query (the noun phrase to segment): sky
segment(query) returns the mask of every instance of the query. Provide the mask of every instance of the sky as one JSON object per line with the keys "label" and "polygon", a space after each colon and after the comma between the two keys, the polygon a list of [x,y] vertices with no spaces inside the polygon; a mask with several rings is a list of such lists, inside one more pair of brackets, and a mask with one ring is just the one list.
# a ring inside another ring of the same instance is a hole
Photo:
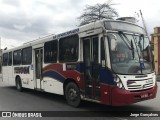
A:
{"label": "sky", "polygon": [[[82,14],[87,5],[94,5],[98,3],[101,4],[107,2],[107,0],[0,0],[0,30],[1,44],[1,48],[12,48],[21,45],[26,42],[37,39],[37,38],[51,34],[56,34],[60,33],[77,28],[80,22],[77,18]],[[154,29],[154,27],[156,27],[160,26],[160,20],[159,16],[160,10],[159,4],[160,6],[160,1],[158,0],[112,0],[112,4],[113,3],[117,4],[113,6],[117,11],[119,15],[119,17],[137,17],[138,20],[138,18],[135,12],[138,13],[140,9],[141,9],[147,28],[149,34],[153,33]],[[139,24],[142,25],[141,19],[139,19]]]}

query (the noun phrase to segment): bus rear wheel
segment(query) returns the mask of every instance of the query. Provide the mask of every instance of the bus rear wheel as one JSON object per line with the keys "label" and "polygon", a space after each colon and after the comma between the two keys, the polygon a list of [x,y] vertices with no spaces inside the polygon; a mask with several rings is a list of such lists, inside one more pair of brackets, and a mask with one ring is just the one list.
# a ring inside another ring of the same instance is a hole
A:
{"label": "bus rear wheel", "polygon": [[67,84],[65,88],[65,97],[67,101],[68,104],[74,107],[78,107],[79,106],[81,101],[79,88],[78,87],[74,82],[71,82]]}
{"label": "bus rear wheel", "polygon": [[22,78],[18,77],[16,79],[16,87],[18,91],[22,92],[23,88],[22,87],[21,79]]}

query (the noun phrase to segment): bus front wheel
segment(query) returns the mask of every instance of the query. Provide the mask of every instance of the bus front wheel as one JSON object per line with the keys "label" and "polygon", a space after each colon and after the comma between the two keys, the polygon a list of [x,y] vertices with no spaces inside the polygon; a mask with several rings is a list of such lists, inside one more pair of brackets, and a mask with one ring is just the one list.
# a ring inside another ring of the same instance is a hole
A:
{"label": "bus front wheel", "polygon": [[80,91],[77,85],[73,82],[70,82],[66,85],[65,90],[65,97],[67,101],[68,104],[74,107],[78,107],[80,104],[81,100],[80,95]]}
{"label": "bus front wheel", "polygon": [[17,77],[16,80],[16,87],[18,91],[22,92],[23,89],[22,88],[21,78],[19,77]]}

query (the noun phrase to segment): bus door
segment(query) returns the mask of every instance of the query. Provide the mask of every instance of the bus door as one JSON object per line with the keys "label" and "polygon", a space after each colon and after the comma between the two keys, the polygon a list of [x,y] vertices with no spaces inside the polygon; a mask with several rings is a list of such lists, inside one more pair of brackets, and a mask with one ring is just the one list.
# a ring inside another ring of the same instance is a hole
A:
{"label": "bus door", "polygon": [[36,89],[42,89],[42,72],[43,58],[43,49],[41,48],[37,48],[39,49],[35,49],[35,77]]}
{"label": "bus door", "polygon": [[99,51],[99,47],[98,36],[94,36],[94,37],[85,38],[83,41],[83,52],[84,68],[84,75],[85,83],[84,81],[85,85],[85,94],[86,98],[96,99],[96,100],[100,99],[100,74],[99,72],[100,66],[98,62]]}

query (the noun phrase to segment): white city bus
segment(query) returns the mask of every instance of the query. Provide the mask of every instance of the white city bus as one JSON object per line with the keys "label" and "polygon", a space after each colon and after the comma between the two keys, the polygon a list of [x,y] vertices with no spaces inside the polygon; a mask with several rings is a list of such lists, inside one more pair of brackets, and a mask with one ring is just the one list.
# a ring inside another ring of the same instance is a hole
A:
{"label": "white city bus", "polygon": [[126,21],[110,20],[102,20],[82,26],[78,28],[61,34],[48,36],[26,43],[21,46],[11,49],[3,51],[3,67],[2,65],[3,82],[6,82],[11,85],[15,85],[18,90],[22,91],[23,88],[27,88],[61,95],[64,95],[69,105],[76,106],[80,104],[81,100],[85,100],[107,105],[119,106],[126,105],[141,101],[156,98],[157,88],[155,73],[153,67],[152,56],[151,54],[149,40],[146,35],[143,28],[135,24]]}

